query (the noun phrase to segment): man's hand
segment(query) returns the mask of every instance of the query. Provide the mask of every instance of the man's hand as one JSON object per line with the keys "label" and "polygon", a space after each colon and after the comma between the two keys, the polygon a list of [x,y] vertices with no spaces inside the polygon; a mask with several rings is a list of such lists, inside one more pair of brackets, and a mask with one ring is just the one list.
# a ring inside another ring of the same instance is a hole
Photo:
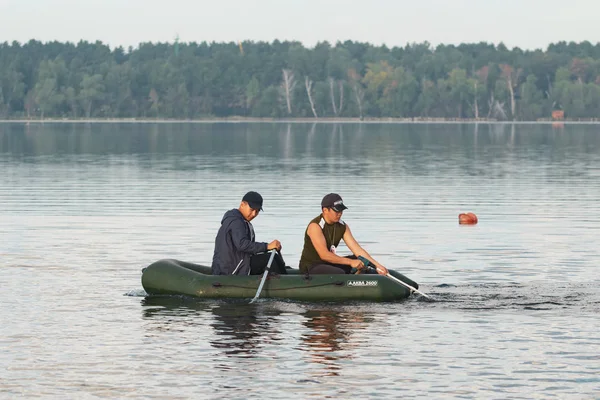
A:
{"label": "man's hand", "polygon": [[377,273],[383,275],[387,275],[389,272],[387,268],[383,266],[379,265],[381,266],[376,267]]}
{"label": "man's hand", "polygon": [[352,259],[350,263],[350,266],[360,271],[361,270],[364,268],[364,265],[362,261],[357,259]]}
{"label": "man's hand", "polygon": [[267,250],[277,249],[275,250],[280,251],[281,251],[282,246],[279,240],[274,240],[267,245]]}

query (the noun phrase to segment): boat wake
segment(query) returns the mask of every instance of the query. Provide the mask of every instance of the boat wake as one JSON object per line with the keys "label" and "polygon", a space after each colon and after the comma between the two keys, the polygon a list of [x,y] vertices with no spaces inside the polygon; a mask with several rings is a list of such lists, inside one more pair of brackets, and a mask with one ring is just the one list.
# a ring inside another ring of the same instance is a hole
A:
{"label": "boat wake", "polygon": [[519,284],[515,283],[499,284],[440,285],[432,288],[428,293],[435,300],[436,306],[459,309],[474,310],[520,309],[529,310],[558,310],[562,309],[569,310],[576,309],[590,311],[600,311],[600,291],[597,284],[593,283],[580,284],[567,282],[551,283],[544,282],[539,284]]}
{"label": "boat wake", "polygon": [[[429,295],[432,300],[414,293],[409,299],[396,302],[404,307],[413,308],[438,308],[472,310],[522,310],[543,311],[554,310],[600,312],[600,292],[599,285],[595,283],[578,284],[562,282],[554,284],[520,284],[516,283],[451,285],[443,284],[432,287],[424,287],[423,291]],[[143,289],[134,289],[124,293],[124,296],[137,297],[142,297],[151,303],[169,303],[169,298],[179,304],[183,301],[188,304],[196,302],[209,303],[221,302],[246,303],[245,299],[220,300],[198,299],[193,297],[180,295],[174,296],[153,296],[149,297]],[[261,299],[260,303],[307,303],[302,301],[265,299]],[[342,303],[360,308],[365,302],[354,301]],[[334,307],[339,308],[341,304],[333,302],[317,302],[321,304],[330,304]]]}

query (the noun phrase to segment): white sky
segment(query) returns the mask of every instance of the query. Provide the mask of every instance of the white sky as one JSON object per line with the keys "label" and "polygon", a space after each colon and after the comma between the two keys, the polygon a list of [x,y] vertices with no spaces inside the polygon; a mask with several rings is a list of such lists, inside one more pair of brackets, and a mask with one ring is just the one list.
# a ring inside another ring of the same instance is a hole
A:
{"label": "white sky", "polygon": [[141,42],[173,42],[178,34],[182,42],[260,40],[297,40],[310,47],[325,39],[334,45],[336,41],[352,40],[392,46],[403,46],[407,43],[428,41],[434,45],[484,41],[496,44],[503,42],[510,48],[517,46],[525,49],[544,48],[550,43],[561,41],[589,41],[595,44],[600,42],[600,0],[322,0],[52,0],[0,0],[0,42],[16,40],[22,42],[35,39],[45,42],[53,40],[77,42],[81,39],[92,41],[100,40],[111,46],[136,46]]}

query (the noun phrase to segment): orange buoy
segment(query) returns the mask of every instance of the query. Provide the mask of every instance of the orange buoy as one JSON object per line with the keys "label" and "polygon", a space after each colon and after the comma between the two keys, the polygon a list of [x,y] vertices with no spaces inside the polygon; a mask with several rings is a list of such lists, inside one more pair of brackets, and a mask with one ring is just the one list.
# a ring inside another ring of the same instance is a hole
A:
{"label": "orange buoy", "polygon": [[477,216],[473,213],[469,212],[467,213],[463,213],[459,214],[459,224],[477,224],[478,220]]}

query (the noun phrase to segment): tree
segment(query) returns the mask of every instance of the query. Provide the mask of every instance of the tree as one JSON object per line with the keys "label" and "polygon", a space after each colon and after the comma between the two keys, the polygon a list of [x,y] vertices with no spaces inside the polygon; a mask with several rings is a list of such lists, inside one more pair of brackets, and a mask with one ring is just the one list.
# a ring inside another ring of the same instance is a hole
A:
{"label": "tree", "polygon": [[185,84],[181,83],[174,86],[170,86],[167,90],[164,100],[164,111],[167,117],[172,118],[189,118],[190,97]]}
{"label": "tree", "polygon": [[153,110],[156,114],[156,118],[160,117],[159,116],[159,96],[156,90],[157,89],[152,88],[149,93],[149,94],[148,98],[151,104],[151,110]]}
{"label": "tree", "polygon": [[67,103],[68,103],[71,110],[71,115],[74,119],[78,117],[78,104],[79,98],[78,94],[74,88],[73,87],[69,87],[65,89],[65,95]]}
{"label": "tree", "polygon": [[329,84],[330,92],[331,103],[334,115],[337,117],[343,105],[343,83],[342,85],[340,80],[339,82],[340,84],[338,85],[340,94],[340,100],[339,108],[337,104],[336,105],[335,86],[336,86],[335,81],[333,78],[329,77],[328,80]]}
{"label": "tree", "polygon": [[591,80],[594,67],[594,60],[590,59],[582,59],[577,57],[572,59],[570,67],[570,72],[577,78],[577,82],[582,85],[582,84]]}
{"label": "tree", "polygon": [[515,90],[518,84],[519,77],[522,71],[521,69],[516,69],[509,65],[505,64],[501,64],[500,68],[502,72],[502,77],[505,79],[507,88],[510,96],[511,114],[512,118],[514,119],[516,115],[516,107]]}
{"label": "tree", "polygon": [[450,98],[456,109],[457,114],[455,115],[459,118],[464,118],[463,109],[468,104],[468,100],[474,96],[474,92],[473,90],[474,84],[467,77],[465,69],[455,68],[450,73],[448,77],[448,83],[450,91]]}
{"label": "tree", "polygon": [[81,86],[79,94],[80,99],[86,114],[87,119],[91,117],[94,102],[98,102],[102,100],[104,95],[104,90],[103,79],[102,75],[98,74],[91,76],[86,74],[81,82]]}
{"label": "tree", "polygon": [[[340,115],[343,111],[344,105],[344,79],[352,63],[350,52],[346,48],[342,47],[339,44],[329,52],[329,58],[326,63],[327,79],[329,85],[330,97],[333,113],[336,116]],[[338,94],[338,98],[336,101],[336,89]]]}
{"label": "tree", "polygon": [[519,111],[520,119],[525,120],[535,120],[543,116],[544,104],[544,100],[542,92],[537,88],[537,78],[532,74],[527,76],[525,83],[520,87],[521,93],[519,104]]}
{"label": "tree", "polygon": [[311,92],[313,81],[311,80],[307,77],[305,77],[305,86],[307,94],[310,104],[312,112],[315,118],[318,118],[317,112],[316,112],[314,103]]}
{"label": "tree", "polygon": [[291,70],[287,69],[282,69],[283,79],[281,85],[281,90],[285,100],[287,107],[288,116],[292,113],[292,101],[293,91],[296,85],[296,80],[295,82],[294,74]]}
{"label": "tree", "polygon": [[137,102],[134,97],[134,93],[131,86],[136,83],[135,75],[132,69],[130,60],[120,64],[112,64],[107,72],[103,83],[105,88],[104,103],[108,107],[107,116],[115,117],[138,116]]}
{"label": "tree", "polygon": [[259,99],[253,108],[252,113],[253,116],[268,117],[276,118],[281,116],[280,105],[280,93],[279,89],[274,86],[268,86],[262,93]]}
{"label": "tree", "polygon": [[354,94],[354,96],[359,113],[359,117],[362,121],[363,117],[364,91],[361,84],[361,76],[353,69],[348,70],[348,76],[351,83]]}
{"label": "tree", "polygon": [[393,117],[409,117],[414,115],[413,107],[418,97],[419,85],[412,73],[406,70],[402,67],[396,67],[391,76],[391,81],[384,90],[380,102],[379,102],[382,113]]}
{"label": "tree", "polygon": [[42,61],[38,71],[38,79],[33,91],[33,98],[40,111],[40,118],[43,119],[46,112],[52,113],[58,110],[62,106],[65,99],[62,88],[62,83],[66,75],[66,65],[62,59]]}
{"label": "tree", "polygon": [[5,114],[10,114],[12,110],[22,108],[25,94],[25,90],[24,75],[16,69],[16,65],[10,65],[5,74],[0,74],[0,93],[2,94],[2,98],[0,101],[0,108],[4,104]]}
{"label": "tree", "polygon": [[474,98],[473,109],[475,118],[478,119],[480,118],[480,99],[485,99],[485,95],[487,88],[489,72],[489,66],[485,65],[475,72],[475,78],[471,81],[473,85]]}
{"label": "tree", "polygon": [[257,78],[254,75],[247,85],[245,93],[246,95],[246,101],[245,105],[247,110],[251,109],[258,98],[260,94],[260,84]]}
{"label": "tree", "polygon": [[[326,117],[413,117],[533,119],[548,115],[553,107],[563,107],[569,118],[595,118],[599,115],[597,96],[600,85],[600,46],[589,43],[558,42],[544,50],[525,51],[518,48],[508,49],[504,44],[472,43],[433,46],[426,42],[391,48],[350,41],[335,43],[321,42],[310,49],[295,41],[224,43],[142,43],[136,47],[111,49],[101,42],[47,43],[32,40],[26,43],[0,43],[0,113],[7,118],[22,116],[47,118],[62,117],[142,117],[193,118],[250,115],[260,117]],[[301,77],[304,84],[297,85],[295,77]]]}
{"label": "tree", "polygon": [[439,95],[436,84],[430,80],[424,79],[421,83],[421,88],[415,107],[415,114],[416,114],[422,117],[429,117],[433,116],[437,103]]}
{"label": "tree", "polygon": [[488,103],[489,112],[488,113],[488,117],[502,120],[506,120],[508,117],[506,113],[505,107],[505,103],[497,99],[507,99],[507,93],[506,82],[502,79],[498,79],[493,90]]}

